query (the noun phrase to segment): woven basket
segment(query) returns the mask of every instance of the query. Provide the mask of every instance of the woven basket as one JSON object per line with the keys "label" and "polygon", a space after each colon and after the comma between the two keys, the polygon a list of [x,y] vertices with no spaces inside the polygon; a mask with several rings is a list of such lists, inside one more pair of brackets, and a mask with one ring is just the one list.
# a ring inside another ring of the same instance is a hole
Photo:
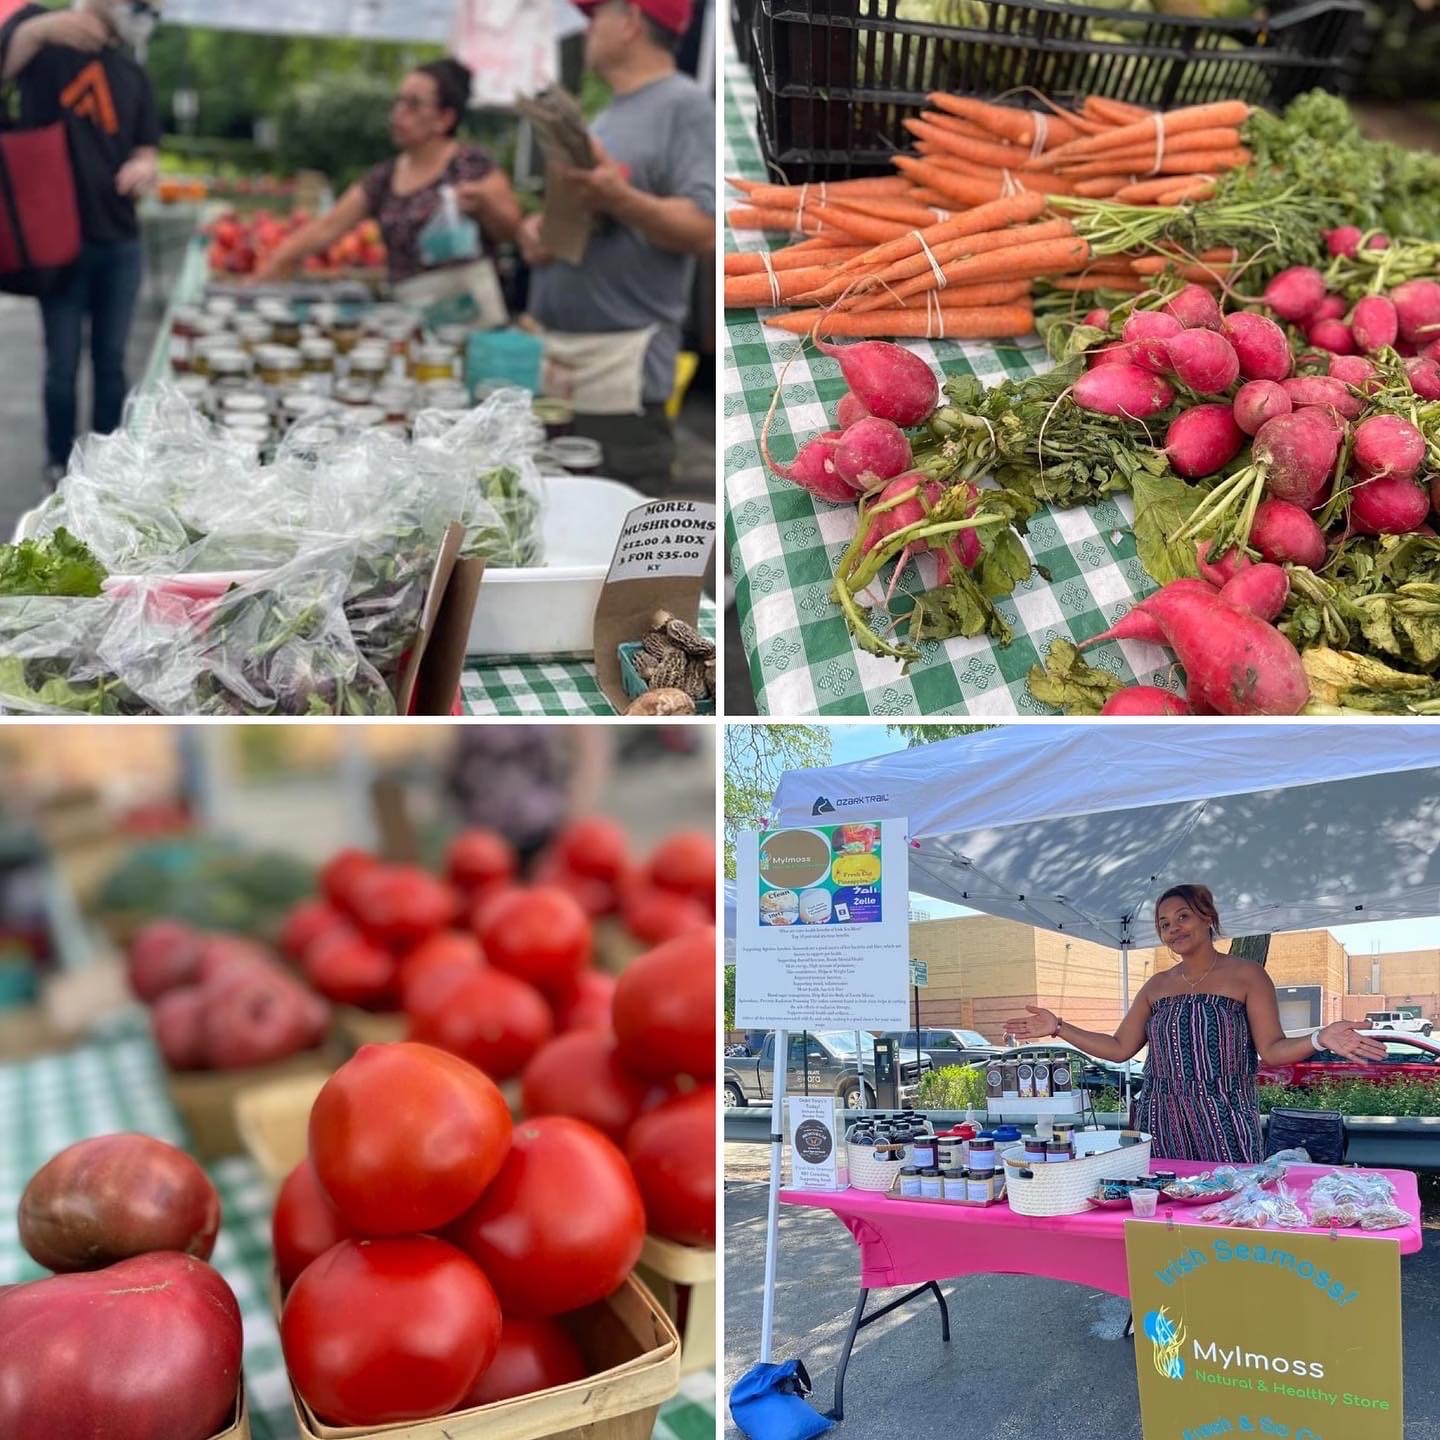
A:
{"label": "woven basket", "polygon": [[1151,1155],[1151,1139],[1148,1135],[1137,1145],[1082,1154],[1077,1153],[1107,1139],[1106,1133],[1079,1132],[1075,1137],[1077,1155],[1074,1160],[1034,1167],[1032,1179],[1022,1178],[1023,1147],[1010,1147],[1005,1153],[1008,1197],[1011,1209],[1023,1215],[1041,1217],[1083,1213],[1087,1208],[1087,1197],[1093,1194],[1101,1181],[1109,1179],[1137,1179],[1149,1172]]}
{"label": "woven basket", "polygon": [[879,1162],[874,1157],[875,1145],[855,1145],[847,1143],[849,1183],[851,1188],[870,1192],[883,1193],[890,1189],[900,1169],[910,1163],[911,1149],[908,1145],[900,1147],[903,1156],[899,1162]]}

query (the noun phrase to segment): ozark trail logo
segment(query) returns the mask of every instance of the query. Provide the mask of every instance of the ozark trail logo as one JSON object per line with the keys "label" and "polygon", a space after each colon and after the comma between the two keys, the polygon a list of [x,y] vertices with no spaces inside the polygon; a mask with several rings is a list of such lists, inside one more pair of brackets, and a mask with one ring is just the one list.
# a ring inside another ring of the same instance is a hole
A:
{"label": "ozark trail logo", "polygon": [[892,797],[888,794],[871,794],[853,796],[834,801],[824,796],[819,797],[813,802],[812,816],[836,812],[841,809],[852,809],[857,808],[870,809],[890,803]]}
{"label": "ozark trail logo", "polygon": [[812,810],[812,816],[817,816],[826,813],[835,813],[835,805],[827,798],[822,796],[815,800]]}
{"label": "ozark trail logo", "polygon": [[1171,1380],[1182,1380],[1185,1372],[1185,1362],[1180,1352],[1185,1340],[1183,1321],[1178,1323],[1170,1319],[1164,1306],[1158,1310],[1149,1312],[1144,1317],[1143,1330],[1152,1345],[1152,1360],[1158,1375]]}

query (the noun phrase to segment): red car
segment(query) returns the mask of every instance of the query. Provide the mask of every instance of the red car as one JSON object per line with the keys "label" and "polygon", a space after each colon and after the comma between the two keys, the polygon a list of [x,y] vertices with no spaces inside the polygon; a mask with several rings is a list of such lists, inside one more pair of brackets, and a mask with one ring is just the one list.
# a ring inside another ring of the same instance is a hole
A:
{"label": "red car", "polygon": [[1393,1031],[1367,1030],[1358,1033],[1382,1041],[1388,1056],[1384,1061],[1364,1062],[1349,1060],[1328,1051],[1317,1052],[1303,1061],[1277,1066],[1261,1065],[1257,1075],[1259,1083],[1302,1087],[1327,1078],[1372,1080],[1379,1082],[1419,1079],[1440,1082],[1440,1042],[1416,1035],[1398,1039]]}

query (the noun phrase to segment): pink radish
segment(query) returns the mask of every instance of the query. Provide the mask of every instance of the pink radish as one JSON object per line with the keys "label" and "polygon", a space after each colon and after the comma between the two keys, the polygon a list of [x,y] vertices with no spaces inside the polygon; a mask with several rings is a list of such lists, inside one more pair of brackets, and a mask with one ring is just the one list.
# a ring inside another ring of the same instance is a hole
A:
{"label": "pink radish", "polygon": [[1164,303],[1161,309],[1186,329],[1201,328],[1217,331],[1221,330],[1222,316],[1218,303],[1209,290],[1197,284],[1188,284]]}
{"label": "pink radish", "polygon": [[854,393],[847,391],[838,402],[836,413],[836,421],[839,428],[845,430],[870,414],[869,412]]}
{"label": "pink radish", "polygon": [[1306,320],[1319,308],[1326,296],[1324,275],[1312,267],[1296,266],[1280,272],[1267,285],[1264,294],[1265,302],[1283,320],[1294,323]]}
{"label": "pink radish", "polygon": [[1398,334],[1398,313],[1393,302],[1385,296],[1373,295],[1361,299],[1355,306],[1351,321],[1351,329],[1355,343],[1361,351],[1372,352],[1394,344]]}
{"label": "pink radish", "polygon": [[872,415],[856,421],[844,431],[832,454],[831,463],[834,472],[856,491],[869,491],[905,472],[912,462],[911,447],[903,431],[892,422]]}
{"label": "pink radish", "polygon": [[1131,365],[1135,364],[1134,347],[1128,344],[1116,341],[1105,344],[1087,353],[1087,368],[1093,368],[1100,366],[1122,364]]}
{"label": "pink radish", "polygon": [[1365,249],[1378,251],[1389,249],[1390,241],[1386,235],[1377,232],[1369,238],[1365,245]]}
{"label": "pink radish", "polygon": [[1075,381],[1072,392],[1076,404],[1086,410],[1107,415],[1143,419],[1159,414],[1174,401],[1174,391],[1165,380],[1135,365],[1119,363],[1099,366],[1084,373]]}
{"label": "pink radish", "polygon": [[1219,590],[1240,574],[1253,567],[1254,563],[1244,551],[1233,547],[1214,561],[1210,560],[1210,541],[1199,541],[1196,547],[1197,568],[1203,581],[1212,589]]}
{"label": "pink radish", "polygon": [[1419,356],[1405,360],[1405,368],[1412,388],[1418,397],[1425,400],[1433,400],[1440,399],[1440,362]]}
{"label": "pink radish", "polygon": [[1309,700],[1309,686],[1297,650],[1278,630],[1240,607],[1228,603],[1217,594],[1172,593],[1168,585],[1141,604],[1158,621],[1186,671],[1192,707],[1197,700],[1226,715],[1296,715]]}
{"label": "pink radish", "polygon": [[872,516],[870,532],[863,543],[863,549],[867,552],[872,551],[897,532],[924,520],[926,512],[920,497],[921,491],[934,482],[928,482],[925,477],[913,472],[898,477],[883,487],[874,498],[877,505],[895,499],[909,491],[915,491],[914,495],[889,509]]}
{"label": "pink radish", "polygon": [[1398,333],[1402,339],[1422,345],[1440,337],[1440,282],[1427,279],[1413,279],[1395,287],[1389,294],[1398,316]]}
{"label": "pink radish", "polygon": [[1322,320],[1343,318],[1348,308],[1347,304],[1343,296],[1328,292],[1317,308],[1303,322],[1306,327]]}
{"label": "pink radish", "polygon": [[1327,376],[1291,377],[1282,383],[1295,409],[1307,406],[1330,408],[1347,419],[1357,419],[1363,411],[1363,405],[1342,382]]}
{"label": "pink radish", "polygon": [[900,346],[884,341],[868,341],[842,346],[818,339],[815,346],[824,354],[836,360],[849,387],[869,413],[907,427],[919,425],[935,410],[939,396],[939,386],[932,368],[918,356]]}
{"label": "pink radish", "polygon": [[1348,386],[1371,393],[1379,387],[1379,377],[1375,366],[1368,360],[1360,356],[1350,356],[1334,355],[1331,360],[1328,369],[1329,376]]}
{"label": "pink radish", "polygon": [[1156,311],[1135,311],[1126,321],[1122,330],[1123,339],[1129,343],[1134,363],[1157,374],[1167,373],[1170,367],[1162,341],[1182,332],[1183,327],[1173,315]]}
{"label": "pink radish", "polygon": [[1310,323],[1307,332],[1309,342],[1333,354],[1343,355],[1354,354],[1356,347],[1356,343],[1350,327],[1340,320],[1328,318]]}
{"label": "pink radish", "polygon": [[1355,530],[1368,535],[1412,533],[1425,523],[1430,507],[1430,498],[1427,489],[1411,477],[1396,474],[1383,476],[1361,482],[1350,491],[1349,522]]}
{"label": "pink radish", "polygon": [[1298,411],[1266,422],[1254,438],[1253,454],[1269,494],[1309,509],[1316,504],[1331,478],[1341,439],[1339,432],[1321,415],[1306,411]]}
{"label": "pink radish", "polygon": [[770,455],[766,434],[762,431],[761,450],[767,465],[776,476],[789,481],[806,490],[814,497],[832,503],[853,503],[856,498],[856,489],[832,472],[831,463],[836,448],[842,438],[841,431],[828,431],[814,437],[801,446],[795,458],[788,466],[779,463]]}
{"label": "pink radish", "polygon": [[1418,343],[1401,338],[1397,338],[1395,348],[1400,356],[1407,359],[1421,355],[1423,347]]}
{"label": "pink radish", "polygon": [[1328,254],[1332,256],[1342,256],[1352,259],[1359,250],[1362,234],[1358,226],[1347,225],[1323,232]]}
{"label": "pink radish", "polygon": [[1419,352],[1420,357],[1434,361],[1440,362],[1440,339],[1436,339],[1423,347]]}
{"label": "pink radish", "polygon": [[[1109,641],[1132,640],[1164,646],[1168,643],[1157,621],[1137,607],[1132,607],[1109,629],[1078,644],[1077,649],[1082,650]],[[1180,587],[1179,594],[1188,587],[1198,591],[1208,591],[1212,588],[1201,580],[1186,577],[1171,582],[1171,587]]]}
{"label": "pink radish", "polygon": [[1413,477],[1425,459],[1426,443],[1420,431],[1402,417],[1390,415],[1374,415],[1362,421],[1355,427],[1351,460],[1360,476],[1370,478],[1386,475]]}
{"label": "pink radish", "polygon": [[1290,412],[1293,407],[1288,395],[1282,386],[1274,380],[1259,379],[1243,384],[1237,392],[1232,407],[1236,424],[1244,434],[1253,436],[1267,420]]}
{"label": "pink radish", "polygon": [[1101,329],[1108,329],[1110,324],[1110,311],[1102,308],[1091,309],[1085,316],[1083,323],[1088,326]]}
{"label": "pink radish", "polygon": [[1175,377],[1198,394],[1209,395],[1220,394],[1234,384],[1240,373],[1239,361],[1233,346],[1221,335],[1212,330],[1196,327],[1163,341]]}
{"label": "pink radish", "polygon": [[1284,569],[1279,565],[1268,562],[1254,565],[1232,578],[1219,592],[1223,600],[1247,610],[1262,620],[1272,622],[1279,616],[1289,596],[1289,579]]}
{"label": "pink radish", "polygon": [[1299,506],[1285,500],[1266,498],[1257,508],[1250,535],[1250,543],[1266,561],[1278,564],[1291,563],[1316,570],[1324,564],[1327,552],[1324,534],[1310,514]]}
{"label": "pink radish", "polygon": [[1188,704],[1183,697],[1153,686],[1137,686],[1125,687],[1108,698],[1099,713],[1108,716],[1162,716],[1185,715],[1192,713]]}
{"label": "pink radish", "polygon": [[[958,564],[965,569],[973,569],[981,557],[983,548],[978,532],[972,529],[938,537],[927,544],[936,558],[940,585],[947,586],[952,583],[954,566]],[[948,488],[940,482],[930,481],[924,491],[927,505],[932,509],[938,504]],[[980,492],[965,481],[968,497],[964,513],[968,516],[973,514],[980,501]]]}
{"label": "pink radish", "polygon": [[1225,317],[1223,332],[1234,348],[1240,363],[1240,375],[1247,380],[1282,380],[1290,375],[1292,367],[1290,347],[1284,330],[1270,318],[1253,312],[1237,312]]}
{"label": "pink radish", "polygon": [[1214,403],[1195,406],[1183,412],[1172,422],[1167,431],[1165,449],[1172,468],[1182,478],[1193,479],[1214,474],[1230,463],[1245,445],[1245,435],[1237,424],[1228,404]]}

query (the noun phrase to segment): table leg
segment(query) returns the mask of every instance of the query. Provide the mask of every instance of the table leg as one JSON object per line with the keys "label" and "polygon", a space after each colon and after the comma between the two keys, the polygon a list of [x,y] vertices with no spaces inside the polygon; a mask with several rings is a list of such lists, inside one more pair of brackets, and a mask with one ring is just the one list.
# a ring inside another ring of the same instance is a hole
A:
{"label": "table leg", "polygon": [[1132,1311],[1127,1318],[1126,1326],[1122,1334],[1122,1338],[1133,1338],[1134,1334],[1134,1319]]}
{"label": "table leg", "polygon": [[897,1309],[928,1292],[933,1292],[941,1313],[942,1331],[942,1343],[950,1342],[948,1306],[938,1283],[931,1281],[884,1305],[881,1310],[866,1315],[865,1310],[870,1290],[864,1287],[860,1289],[854,1314],[839,1359],[836,1376],[834,1405],[829,1417],[837,1421],[843,1420],[843,1396],[844,1380],[855,1342],[861,1329],[880,1320]]}

